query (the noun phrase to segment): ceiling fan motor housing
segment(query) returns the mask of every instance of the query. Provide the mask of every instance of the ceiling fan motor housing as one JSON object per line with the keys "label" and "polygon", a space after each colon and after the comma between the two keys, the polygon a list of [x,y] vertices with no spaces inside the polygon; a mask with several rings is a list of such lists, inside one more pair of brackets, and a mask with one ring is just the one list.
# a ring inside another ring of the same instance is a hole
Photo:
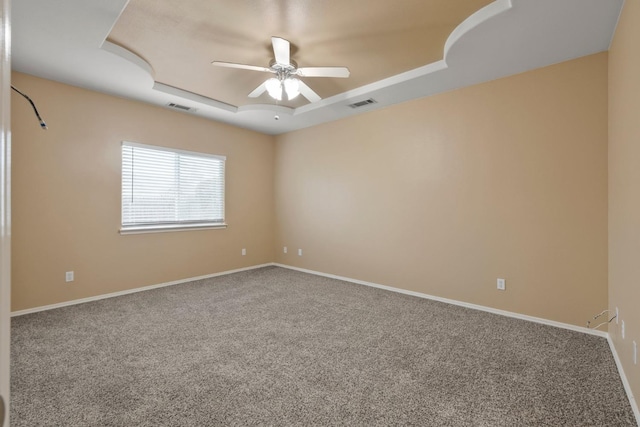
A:
{"label": "ceiling fan motor housing", "polygon": [[311,102],[318,102],[322,98],[316,93],[304,82],[294,76],[307,77],[333,77],[344,78],[349,77],[349,70],[345,67],[308,67],[298,68],[298,64],[290,58],[290,42],[280,37],[272,37],[272,45],[275,58],[270,61],[268,68],[251,65],[217,61],[213,61],[212,65],[272,73],[276,76],[267,80],[250,93],[249,97],[256,98],[267,91],[271,97],[278,101],[282,100],[285,94],[288,100],[292,100],[300,94]]}

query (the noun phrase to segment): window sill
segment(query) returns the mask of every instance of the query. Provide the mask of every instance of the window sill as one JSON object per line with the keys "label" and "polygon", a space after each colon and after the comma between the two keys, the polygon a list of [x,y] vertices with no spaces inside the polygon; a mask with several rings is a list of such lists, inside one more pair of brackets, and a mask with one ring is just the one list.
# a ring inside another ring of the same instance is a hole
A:
{"label": "window sill", "polygon": [[122,227],[119,231],[120,235],[134,234],[153,233],[164,232],[185,231],[226,228],[228,224],[210,223],[202,223],[198,224],[182,224],[160,225],[134,226]]}

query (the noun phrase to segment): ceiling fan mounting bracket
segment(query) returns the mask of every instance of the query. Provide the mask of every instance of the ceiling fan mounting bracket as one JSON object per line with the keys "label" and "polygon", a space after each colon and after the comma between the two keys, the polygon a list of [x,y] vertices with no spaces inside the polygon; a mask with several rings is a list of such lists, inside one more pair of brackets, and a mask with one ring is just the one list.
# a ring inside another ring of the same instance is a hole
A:
{"label": "ceiling fan mounting bracket", "polygon": [[298,67],[297,63],[293,60],[290,60],[290,64],[286,65],[277,63],[275,59],[272,59],[269,64],[269,68],[271,68],[275,73],[281,72],[291,74],[295,74],[296,71]]}

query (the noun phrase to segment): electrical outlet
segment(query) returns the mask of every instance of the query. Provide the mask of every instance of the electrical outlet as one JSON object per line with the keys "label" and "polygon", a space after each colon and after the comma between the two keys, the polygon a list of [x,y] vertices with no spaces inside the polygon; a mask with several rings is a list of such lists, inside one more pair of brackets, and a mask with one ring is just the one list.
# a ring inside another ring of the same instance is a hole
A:
{"label": "electrical outlet", "polygon": [[633,341],[633,363],[636,364],[637,364],[637,345],[636,341]]}
{"label": "electrical outlet", "polygon": [[298,256],[302,256],[302,249],[298,249]]}
{"label": "electrical outlet", "polygon": [[242,256],[245,256],[246,254],[246,250],[244,247],[241,252]]}
{"label": "electrical outlet", "polygon": [[505,290],[506,288],[506,280],[501,278],[498,278],[497,281],[497,289],[500,290]]}
{"label": "electrical outlet", "polygon": [[65,273],[65,281],[68,282],[73,282],[74,280],[74,271],[69,271]]}
{"label": "electrical outlet", "polygon": [[625,339],[625,323],[623,319],[621,322],[621,333],[622,339]]}
{"label": "electrical outlet", "polygon": [[284,245],[283,252],[284,253],[286,254],[287,252],[287,247],[285,246]]}
{"label": "electrical outlet", "polygon": [[615,309],[616,316],[615,314],[616,318],[616,324],[619,324],[619,310],[617,306]]}

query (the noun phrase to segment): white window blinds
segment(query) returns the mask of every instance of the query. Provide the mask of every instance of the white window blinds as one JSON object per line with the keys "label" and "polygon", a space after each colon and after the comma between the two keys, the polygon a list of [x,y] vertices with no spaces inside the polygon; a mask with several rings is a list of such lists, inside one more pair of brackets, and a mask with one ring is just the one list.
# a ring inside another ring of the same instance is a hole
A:
{"label": "white window blinds", "polygon": [[133,143],[123,142],[122,147],[122,229],[174,228],[224,225],[225,157]]}

